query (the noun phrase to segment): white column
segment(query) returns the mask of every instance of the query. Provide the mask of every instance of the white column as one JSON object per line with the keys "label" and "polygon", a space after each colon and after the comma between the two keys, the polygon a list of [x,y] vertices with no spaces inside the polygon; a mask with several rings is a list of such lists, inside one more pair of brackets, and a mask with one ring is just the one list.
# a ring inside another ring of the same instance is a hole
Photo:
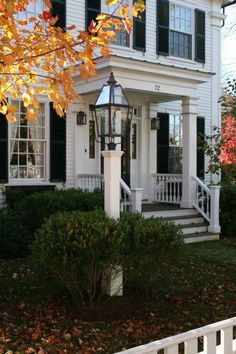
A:
{"label": "white column", "polygon": [[123,151],[110,150],[106,151],[102,151],[101,153],[104,158],[104,188],[105,192],[104,199],[104,206],[107,216],[111,217],[116,219],[120,217],[120,189],[121,167],[121,158]]}
{"label": "white column", "polygon": [[148,128],[149,130],[148,135],[149,133],[149,142],[148,140],[149,148],[149,193],[148,198],[150,203],[151,202],[155,201],[155,191],[156,183],[155,179],[152,175],[157,173],[157,130],[152,130],[151,127],[151,120],[152,118],[157,116],[158,108],[159,107],[155,104],[150,104],[149,115],[148,120],[149,124]]}
{"label": "white column", "polygon": [[182,198],[181,207],[188,208],[192,208],[192,205],[195,200],[196,190],[196,183],[191,176],[196,176],[196,155],[197,151],[196,132],[197,103],[197,98],[189,97],[183,97],[182,102],[183,129],[183,170],[182,174],[183,178],[182,185]]}
{"label": "white column", "polygon": [[[109,150],[107,151],[102,151],[101,153],[104,158],[104,205],[106,216],[117,219],[120,217],[120,190],[121,168],[121,157],[124,151]],[[121,296],[123,295],[123,274],[121,266],[107,268],[103,275],[102,288],[105,293],[110,296],[116,295]]]}
{"label": "white column", "polygon": [[211,232],[215,233],[219,233],[221,230],[219,223],[219,208],[220,190],[220,186],[218,185],[213,185],[211,186],[210,187],[211,193],[211,197],[210,216],[210,224],[208,227],[208,231]]}

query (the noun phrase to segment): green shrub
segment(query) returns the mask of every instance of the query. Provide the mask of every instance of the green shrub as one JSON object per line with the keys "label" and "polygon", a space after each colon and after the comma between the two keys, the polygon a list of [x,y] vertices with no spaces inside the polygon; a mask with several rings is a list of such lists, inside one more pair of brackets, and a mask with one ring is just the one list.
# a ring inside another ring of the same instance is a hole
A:
{"label": "green shrub", "polygon": [[[9,191],[9,198],[10,206],[4,211],[0,217],[0,230],[1,232],[0,239],[4,239],[5,251],[0,252],[0,257],[20,257],[29,254],[30,250],[29,245],[33,242],[35,232],[45,221],[49,216],[59,211],[70,211],[77,210],[84,211],[103,208],[103,193],[100,189],[93,192],[84,192],[81,190],[72,190],[74,189],[52,191],[38,192],[27,195],[19,189],[13,191]],[[5,242],[8,246],[6,247]]]}
{"label": "green shrub", "polygon": [[103,192],[99,190],[95,190],[94,192],[84,192],[81,190],[67,189],[69,190],[61,190],[45,192],[34,193],[25,198],[19,203],[17,207],[17,211],[21,216],[23,224],[27,231],[33,234],[49,216],[59,211],[61,212],[66,211],[72,211],[76,210],[85,211],[103,208]]}
{"label": "green shrub", "polygon": [[31,238],[29,234],[26,233],[22,226],[21,221],[18,215],[14,213],[9,209],[8,208],[0,210],[0,258],[22,257],[27,255],[29,251],[28,249],[29,239]]}
{"label": "green shrub", "polygon": [[63,284],[71,294],[76,305],[87,304],[92,305],[102,299],[101,284],[104,270],[114,265],[122,265],[125,277],[131,286],[139,290],[145,285],[146,290],[152,288],[152,279],[156,272],[158,263],[170,255],[175,254],[182,244],[182,240],[179,228],[171,222],[160,219],[146,219],[138,214],[126,214],[116,221],[105,216],[103,211],[80,212],[76,211],[71,213],[58,213],[51,216],[41,228],[37,231],[35,240],[32,247],[34,259],[38,261],[40,270],[44,267],[49,273]]}
{"label": "green shrub", "polygon": [[76,305],[88,303],[90,306],[100,299],[101,295],[101,283],[104,270],[108,267],[119,263],[119,254],[121,238],[121,233],[115,220],[107,218],[103,211],[80,212],[76,211],[71,213],[58,213],[51,216],[41,228],[37,231],[35,240],[32,247],[33,256],[39,264],[41,269],[42,266],[54,277],[62,283],[70,293]]}
{"label": "green shrub", "polygon": [[180,227],[174,224],[174,222],[166,220],[162,218],[152,218],[146,219],[139,214],[125,214],[121,216],[120,223],[123,235],[123,251],[124,255],[123,260],[123,267],[125,271],[126,282],[128,288],[132,288],[139,292],[144,292],[150,295],[154,289],[157,289],[158,273],[162,263],[166,261],[169,258],[176,258],[183,245],[183,240]]}
{"label": "green shrub", "polygon": [[220,202],[220,222],[222,230],[222,234],[225,236],[236,236],[236,217],[235,219],[236,211],[236,185],[225,185],[221,187]]}

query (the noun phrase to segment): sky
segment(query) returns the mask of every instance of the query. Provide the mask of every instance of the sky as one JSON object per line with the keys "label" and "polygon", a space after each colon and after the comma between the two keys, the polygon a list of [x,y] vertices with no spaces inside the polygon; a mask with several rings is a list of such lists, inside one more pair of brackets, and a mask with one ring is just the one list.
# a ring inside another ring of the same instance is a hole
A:
{"label": "sky", "polygon": [[225,8],[225,13],[227,16],[224,27],[222,29],[222,83],[228,78],[232,78],[232,77],[236,78],[236,4]]}

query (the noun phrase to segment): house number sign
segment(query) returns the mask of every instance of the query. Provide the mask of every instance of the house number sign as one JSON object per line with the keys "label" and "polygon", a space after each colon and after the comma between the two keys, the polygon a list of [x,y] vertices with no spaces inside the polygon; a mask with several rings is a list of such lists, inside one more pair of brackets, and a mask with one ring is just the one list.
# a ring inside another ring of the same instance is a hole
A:
{"label": "house number sign", "polygon": [[160,85],[156,84],[154,86],[155,91],[160,91]]}

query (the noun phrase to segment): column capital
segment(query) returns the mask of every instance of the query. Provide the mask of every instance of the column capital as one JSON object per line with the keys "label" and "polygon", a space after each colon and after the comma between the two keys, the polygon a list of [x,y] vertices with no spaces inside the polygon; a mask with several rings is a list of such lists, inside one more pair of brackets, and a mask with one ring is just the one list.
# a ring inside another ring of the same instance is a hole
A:
{"label": "column capital", "polygon": [[182,97],[182,114],[185,115],[190,115],[192,114],[197,115],[198,99],[198,97],[193,97],[186,96]]}
{"label": "column capital", "polygon": [[122,156],[124,152],[123,151],[115,150],[108,150],[104,151],[101,151],[102,156],[105,157],[118,157],[118,158]]}

